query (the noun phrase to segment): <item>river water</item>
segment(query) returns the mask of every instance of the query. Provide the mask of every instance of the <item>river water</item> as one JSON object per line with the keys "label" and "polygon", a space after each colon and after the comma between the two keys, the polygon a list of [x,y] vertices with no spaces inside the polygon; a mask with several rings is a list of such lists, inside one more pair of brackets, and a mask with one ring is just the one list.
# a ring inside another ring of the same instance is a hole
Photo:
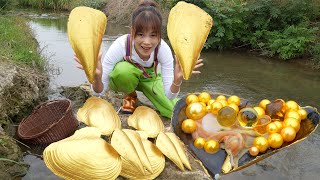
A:
{"label": "river water", "polygon": [[[192,76],[190,80],[183,83],[181,90],[180,96],[193,92],[218,92],[237,95],[242,98],[249,100],[252,104],[256,104],[261,100],[265,98],[272,100],[280,98],[286,100],[293,100],[297,102],[302,106],[308,105],[320,108],[320,71],[316,71],[298,64],[258,57],[249,55],[245,53],[233,52],[204,52],[200,55],[204,60],[205,66],[201,68],[201,74]],[[306,140],[276,154],[256,164],[237,172],[222,176],[222,179],[228,180],[255,179],[319,179],[320,175],[320,132],[319,129]],[[67,33],[67,17],[52,18],[54,17],[43,16],[30,18],[29,23],[34,32],[42,50],[42,55],[49,59],[51,79],[49,87],[53,90],[61,86],[77,86],[86,82],[86,77],[83,71],[76,68],[76,64],[73,59],[73,52],[69,43]],[[24,157],[25,162],[29,163],[31,166],[27,175],[21,179],[27,180],[36,179],[59,179],[47,169],[43,161],[35,155],[29,154]],[[116,37],[129,31],[127,27],[112,24],[108,24],[106,33],[104,37],[101,51],[105,52]]]}

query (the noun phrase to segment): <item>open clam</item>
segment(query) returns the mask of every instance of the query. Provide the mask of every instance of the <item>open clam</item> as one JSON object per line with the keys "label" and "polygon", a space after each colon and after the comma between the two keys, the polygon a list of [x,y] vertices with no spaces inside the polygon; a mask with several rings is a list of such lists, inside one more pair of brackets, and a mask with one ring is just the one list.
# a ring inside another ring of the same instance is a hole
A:
{"label": "open clam", "polygon": [[[213,177],[217,174],[223,175],[237,171],[247,167],[272,155],[280,151],[304,140],[311,135],[315,131],[319,124],[320,118],[319,113],[316,108],[308,106],[303,108],[307,113],[307,119],[301,121],[301,126],[299,131],[298,131],[294,140],[290,142],[283,143],[281,147],[277,149],[269,148],[264,152],[259,154],[258,156],[251,156],[248,151],[248,148],[244,149],[237,155],[239,156],[236,160],[236,166],[233,166],[229,155],[226,150],[220,149],[217,153],[213,154],[206,153],[203,149],[199,149],[193,145],[194,139],[192,135],[184,133],[181,128],[182,121],[187,118],[186,111],[186,96],[177,102],[174,108],[171,123],[174,133],[185,143],[189,150],[195,157],[199,159],[212,177]],[[247,103],[245,103],[241,100],[243,105],[240,105],[240,109],[246,106]],[[212,97],[217,96],[217,94],[213,94]]]}

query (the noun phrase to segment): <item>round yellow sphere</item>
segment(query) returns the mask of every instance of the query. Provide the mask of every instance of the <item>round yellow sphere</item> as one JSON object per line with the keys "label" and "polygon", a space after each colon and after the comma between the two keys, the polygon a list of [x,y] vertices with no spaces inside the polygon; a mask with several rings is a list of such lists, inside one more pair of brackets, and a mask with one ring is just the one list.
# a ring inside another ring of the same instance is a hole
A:
{"label": "round yellow sphere", "polygon": [[206,108],[207,104],[206,106],[206,103],[203,102],[199,102]]}
{"label": "round yellow sphere", "polygon": [[264,115],[265,115],[265,110],[259,106],[254,107],[252,108],[257,112],[258,116],[258,120],[259,119]]}
{"label": "round yellow sphere", "polygon": [[186,104],[189,105],[192,103],[199,102],[198,96],[194,94],[191,94],[187,96],[186,100]]}
{"label": "round yellow sphere", "polygon": [[215,102],[211,104],[211,113],[217,115],[219,111],[223,106],[219,101],[215,101]]}
{"label": "round yellow sphere", "polygon": [[210,94],[206,92],[203,92],[199,94],[198,97],[199,101],[204,103],[207,104],[207,102],[211,99],[211,95]]}
{"label": "round yellow sphere", "polygon": [[294,101],[290,100],[285,103],[285,108],[287,112],[293,110],[294,111],[298,111],[299,109],[299,105]]}
{"label": "round yellow sphere", "polygon": [[239,107],[235,104],[229,104],[228,106],[232,108],[238,113],[239,111]]}
{"label": "round yellow sphere", "polygon": [[260,101],[259,106],[260,107],[264,109],[265,111],[266,109],[266,105],[271,103],[271,101],[267,99],[264,99]]}
{"label": "round yellow sphere", "polygon": [[215,103],[215,99],[210,99],[207,103],[207,105],[211,105],[214,101]]}
{"label": "round yellow sphere", "polygon": [[223,95],[219,95],[218,97],[217,95],[216,101],[223,100],[227,100],[227,98]]}
{"label": "round yellow sphere", "polygon": [[270,123],[266,126],[266,130],[269,134],[276,133],[280,131],[281,130],[277,128],[279,127],[273,122],[271,123]]}
{"label": "round yellow sphere", "polygon": [[283,127],[289,127],[289,126],[295,129],[295,132],[298,132],[300,129],[300,123],[297,119],[293,118],[286,118],[283,123]]}
{"label": "round yellow sphere", "polygon": [[296,132],[295,129],[289,126],[290,127],[286,127],[282,129],[280,134],[281,134],[282,137],[285,142],[290,142],[294,140],[296,136]]}
{"label": "round yellow sphere", "polygon": [[288,118],[294,118],[298,120],[300,122],[301,122],[301,118],[299,113],[297,112],[299,111],[295,111],[292,110],[288,111],[287,111],[285,115],[285,119]]}
{"label": "round yellow sphere", "polygon": [[187,133],[188,134],[189,134],[195,131],[197,126],[195,121],[191,119],[186,119],[182,122],[182,126],[181,127],[183,132]]}
{"label": "round yellow sphere", "polygon": [[194,102],[196,103],[193,103],[187,106],[186,110],[186,114],[189,119],[197,120],[202,118],[206,113],[206,107],[202,106],[204,105],[198,102]]}
{"label": "round yellow sphere", "polygon": [[254,146],[258,148],[260,153],[265,152],[267,150],[268,146],[268,141],[265,137],[261,136],[257,137],[256,137],[253,142],[253,146]]}
{"label": "round yellow sphere", "polygon": [[203,148],[205,143],[206,143],[205,139],[200,137],[196,139],[195,138],[194,145],[195,147],[199,149]]}
{"label": "round yellow sphere", "polygon": [[249,154],[252,156],[257,156],[259,153],[259,149],[256,147],[254,146],[249,149]]}
{"label": "round yellow sphere", "polygon": [[275,149],[281,147],[282,143],[283,145],[283,140],[282,136],[278,133],[272,133],[274,134],[270,134],[268,138],[268,142],[269,146]]}
{"label": "round yellow sphere", "polygon": [[225,100],[218,100],[218,102],[220,102],[223,106],[224,107],[228,105],[228,102]]}
{"label": "round yellow sphere", "polygon": [[303,120],[307,118],[307,114],[306,110],[302,109],[299,109],[298,112],[300,116],[301,120]]}
{"label": "round yellow sphere", "polygon": [[212,106],[208,105],[206,107],[206,112],[211,112],[211,107]]}
{"label": "round yellow sphere", "polygon": [[278,130],[278,132],[282,130],[283,128],[283,123],[280,121],[273,121],[273,123],[277,126]]}
{"label": "round yellow sphere", "polygon": [[212,154],[213,154],[219,151],[220,147],[220,145],[218,141],[214,140],[210,140],[208,141],[204,144],[204,148],[205,152]]}
{"label": "round yellow sphere", "polygon": [[235,95],[233,95],[229,97],[227,101],[229,105],[230,104],[237,104],[235,105],[239,106],[241,101],[239,97]]}

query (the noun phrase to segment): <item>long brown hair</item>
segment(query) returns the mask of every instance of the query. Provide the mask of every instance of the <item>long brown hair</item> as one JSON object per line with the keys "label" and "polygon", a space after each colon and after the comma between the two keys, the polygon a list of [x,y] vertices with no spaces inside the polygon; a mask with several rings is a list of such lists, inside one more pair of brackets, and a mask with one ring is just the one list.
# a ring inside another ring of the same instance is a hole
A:
{"label": "long brown hair", "polygon": [[160,40],[161,36],[162,18],[160,11],[158,9],[158,4],[155,2],[151,0],[143,0],[135,10],[132,15],[132,23],[131,21],[132,27],[132,32],[133,36],[136,36],[137,32],[143,32],[148,30],[151,29],[156,33]]}

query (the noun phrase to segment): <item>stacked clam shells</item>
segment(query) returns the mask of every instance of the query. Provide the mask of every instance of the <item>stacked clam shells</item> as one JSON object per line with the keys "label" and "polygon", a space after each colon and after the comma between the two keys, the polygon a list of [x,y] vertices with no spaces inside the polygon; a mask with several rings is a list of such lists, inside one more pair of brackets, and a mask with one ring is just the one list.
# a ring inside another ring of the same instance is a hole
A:
{"label": "stacked clam shells", "polygon": [[[85,103],[83,107],[78,110],[78,119],[90,126],[94,125],[94,127],[86,127],[78,130],[70,137],[54,143],[48,146],[43,153],[45,163],[50,170],[59,177],[66,179],[116,179],[119,175],[131,179],[153,179],[159,176],[165,167],[165,159],[164,155],[174,162],[181,170],[185,170],[184,166],[191,170],[191,167],[184,148],[183,144],[174,133],[164,133],[164,126],[161,119],[157,113],[150,108],[142,106],[137,108],[135,112],[129,117],[128,123],[137,130],[123,129],[118,124],[119,118],[112,106],[106,101],[99,98],[91,97]],[[101,135],[111,135],[110,145],[106,140],[101,138]],[[156,138],[154,145],[148,138]]]}
{"label": "stacked clam shells", "polygon": [[139,134],[133,130],[125,129],[124,130],[116,129],[113,134],[111,140],[111,145],[118,151],[121,156],[122,163],[123,163],[122,167],[121,176],[131,179],[153,179],[157,177],[163,170],[165,166],[165,159],[163,155],[152,142],[146,139],[142,139]]}
{"label": "stacked clam shells", "polygon": [[121,171],[122,163],[120,156],[114,148],[108,143],[104,140],[100,138],[101,134],[98,129],[91,127],[87,127],[77,131],[74,135],[70,137],[60,141],[53,143],[46,148],[43,153],[44,162],[48,168],[58,176],[65,179],[114,179],[119,176]]}

